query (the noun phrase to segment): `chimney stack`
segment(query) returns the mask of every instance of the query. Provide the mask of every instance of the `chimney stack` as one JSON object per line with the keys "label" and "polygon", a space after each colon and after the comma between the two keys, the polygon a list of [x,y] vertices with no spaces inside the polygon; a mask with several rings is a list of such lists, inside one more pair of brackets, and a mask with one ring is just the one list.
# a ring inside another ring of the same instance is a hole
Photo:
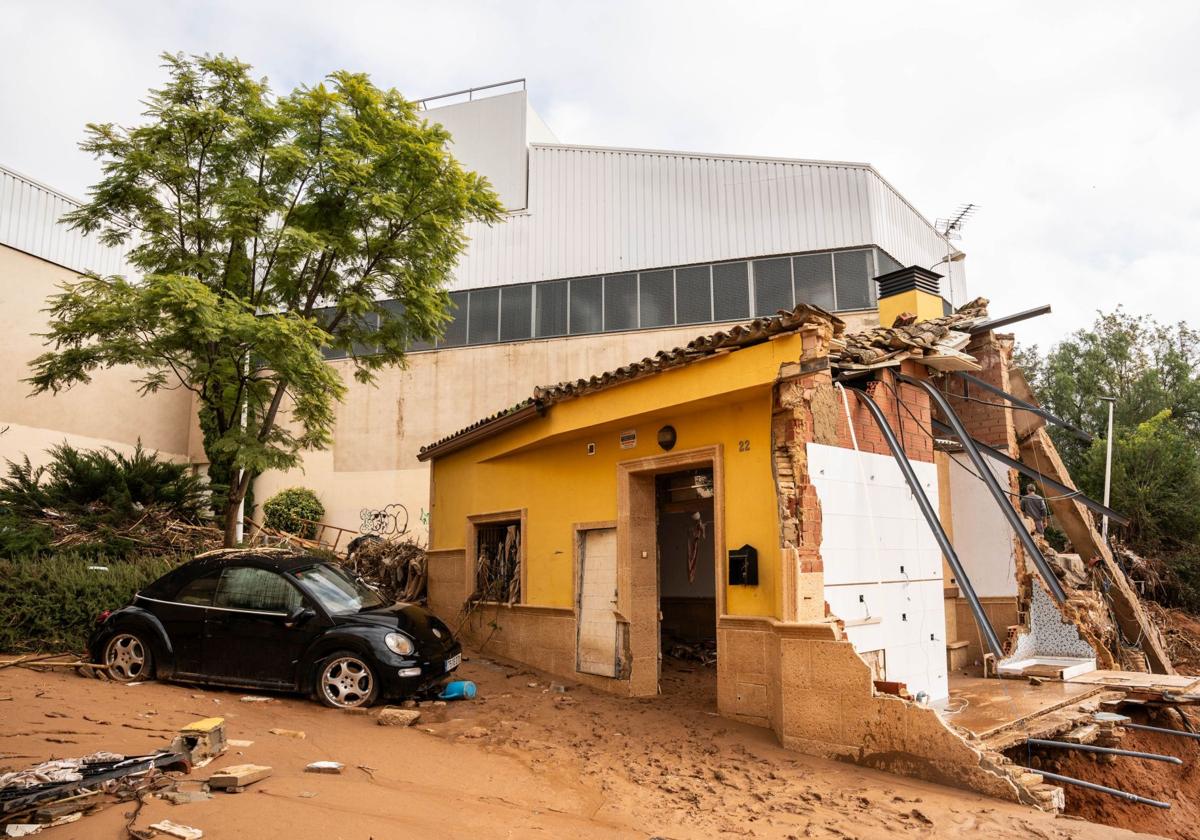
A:
{"label": "chimney stack", "polygon": [[874,280],[878,285],[878,308],[881,327],[891,327],[900,314],[909,313],[915,315],[918,322],[940,317],[946,314],[949,305],[940,294],[942,274],[914,265],[879,276]]}

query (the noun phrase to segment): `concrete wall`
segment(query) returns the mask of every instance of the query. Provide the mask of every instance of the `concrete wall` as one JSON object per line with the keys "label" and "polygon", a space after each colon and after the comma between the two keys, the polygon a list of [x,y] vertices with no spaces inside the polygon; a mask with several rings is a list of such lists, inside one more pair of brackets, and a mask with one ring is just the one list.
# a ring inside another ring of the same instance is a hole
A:
{"label": "concrete wall", "polygon": [[145,448],[157,450],[170,459],[186,460],[192,416],[190,391],[177,390],[141,397],[133,381],[140,373],[134,369],[122,368],[95,372],[92,382],[55,395],[30,396],[30,386],[21,380],[31,375],[27,363],[48,349],[37,334],[47,329],[46,302],[62,283],[75,281],[77,272],[0,245],[0,334],[4,335],[0,381],[0,451],[0,458],[16,460],[27,454],[34,463],[44,462],[47,447],[66,441],[77,447],[92,448],[107,446],[130,451],[140,439]]}
{"label": "concrete wall", "polygon": [[510,211],[527,208],[528,160],[528,142],[555,142],[549,129],[528,105],[526,92],[522,90],[429,109],[422,115],[430,122],[442,124],[452,135],[452,152],[464,167],[487,177],[504,205]]}

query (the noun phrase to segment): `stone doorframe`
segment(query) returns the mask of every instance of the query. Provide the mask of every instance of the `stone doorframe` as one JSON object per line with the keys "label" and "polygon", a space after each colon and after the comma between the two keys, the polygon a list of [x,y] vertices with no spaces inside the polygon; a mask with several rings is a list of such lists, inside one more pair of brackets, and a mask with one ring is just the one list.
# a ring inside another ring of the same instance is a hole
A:
{"label": "stone doorframe", "polygon": [[656,696],[659,688],[659,585],[655,477],[660,474],[695,468],[711,468],[713,472],[714,502],[714,532],[713,536],[717,619],[725,613],[723,447],[719,444],[620,462],[617,466],[617,520],[618,614],[629,626],[629,696]]}

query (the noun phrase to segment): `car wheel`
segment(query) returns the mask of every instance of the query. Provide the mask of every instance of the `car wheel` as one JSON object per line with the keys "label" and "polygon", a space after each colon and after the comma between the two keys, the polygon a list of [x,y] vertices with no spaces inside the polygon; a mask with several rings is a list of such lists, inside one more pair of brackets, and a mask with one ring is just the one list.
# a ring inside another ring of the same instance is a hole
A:
{"label": "car wheel", "polygon": [[347,652],[338,652],[324,659],[317,666],[316,693],[321,703],[334,708],[357,708],[371,706],[378,694],[377,679],[370,665],[359,655]]}
{"label": "car wheel", "polygon": [[120,631],[109,640],[104,649],[104,661],[108,674],[114,681],[126,683],[141,680],[150,679],[152,674],[152,654],[147,644],[137,634]]}

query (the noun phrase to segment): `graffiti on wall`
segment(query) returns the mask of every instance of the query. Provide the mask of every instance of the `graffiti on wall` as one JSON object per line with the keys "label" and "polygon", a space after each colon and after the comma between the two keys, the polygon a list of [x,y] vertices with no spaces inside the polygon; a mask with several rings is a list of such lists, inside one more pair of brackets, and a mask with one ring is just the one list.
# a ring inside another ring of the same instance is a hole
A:
{"label": "graffiti on wall", "polygon": [[360,510],[361,523],[359,530],[361,534],[373,534],[386,537],[399,536],[408,532],[409,520],[409,515],[405,506],[400,503],[392,503],[378,509],[364,508]]}

